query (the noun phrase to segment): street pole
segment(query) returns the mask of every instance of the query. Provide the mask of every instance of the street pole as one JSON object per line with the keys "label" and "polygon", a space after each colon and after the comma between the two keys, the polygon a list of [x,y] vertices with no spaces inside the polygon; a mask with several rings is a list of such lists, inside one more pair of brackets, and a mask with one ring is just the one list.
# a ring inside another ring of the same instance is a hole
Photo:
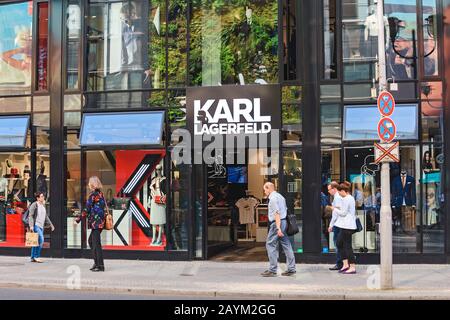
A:
{"label": "street pole", "polygon": [[[392,219],[390,187],[390,168],[389,163],[383,161],[381,172],[381,202],[380,237],[380,258],[381,262],[380,269],[380,289],[386,290],[393,288],[392,262],[393,258],[392,253]],[[385,30],[384,13],[384,0],[378,0],[377,6],[378,24],[378,65],[379,75],[379,93],[387,89],[386,60]]]}

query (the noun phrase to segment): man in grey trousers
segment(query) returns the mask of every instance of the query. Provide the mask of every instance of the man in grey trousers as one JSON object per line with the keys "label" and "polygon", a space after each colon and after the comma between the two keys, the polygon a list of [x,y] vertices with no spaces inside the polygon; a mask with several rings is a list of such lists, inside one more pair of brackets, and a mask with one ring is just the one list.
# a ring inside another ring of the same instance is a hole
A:
{"label": "man in grey trousers", "polygon": [[287,259],[287,270],[281,274],[284,276],[291,276],[295,275],[296,271],[295,259],[291,243],[286,233],[287,225],[286,216],[287,218],[287,211],[286,200],[282,195],[275,191],[275,185],[269,182],[264,185],[264,192],[269,200],[268,212],[269,224],[269,230],[266,244],[270,265],[269,269],[261,274],[264,277],[273,277],[277,276],[278,256],[279,256],[278,247],[280,242]]}

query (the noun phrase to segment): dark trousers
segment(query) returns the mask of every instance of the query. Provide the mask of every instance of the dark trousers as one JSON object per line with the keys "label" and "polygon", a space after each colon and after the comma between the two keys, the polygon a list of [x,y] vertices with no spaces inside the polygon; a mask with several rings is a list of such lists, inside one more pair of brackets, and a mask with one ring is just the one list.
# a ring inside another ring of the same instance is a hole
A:
{"label": "dark trousers", "polygon": [[337,246],[337,240],[341,230],[339,227],[333,226],[333,241],[336,249],[336,265],[340,267],[342,267],[342,260],[340,252]]}
{"label": "dark trousers", "polygon": [[99,267],[104,267],[103,255],[102,250],[101,239],[101,235],[102,229],[93,229],[90,235],[88,240],[90,248],[91,248],[95,265]]}
{"label": "dark trousers", "polygon": [[355,230],[344,229],[340,229],[339,235],[337,241],[337,246],[342,260],[348,260],[349,264],[353,264],[357,261],[355,261],[355,257],[353,253],[352,242],[352,238],[354,231]]}

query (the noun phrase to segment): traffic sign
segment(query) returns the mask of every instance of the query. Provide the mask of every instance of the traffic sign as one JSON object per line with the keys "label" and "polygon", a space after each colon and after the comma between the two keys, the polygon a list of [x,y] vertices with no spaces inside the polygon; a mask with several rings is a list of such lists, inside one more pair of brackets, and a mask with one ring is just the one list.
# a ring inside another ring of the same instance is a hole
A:
{"label": "traffic sign", "polygon": [[378,134],[381,140],[384,142],[388,143],[395,139],[396,135],[396,126],[394,122],[391,118],[383,118],[379,121],[378,128]]}
{"label": "traffic sign", "polygon": [[383,144],[375,143],[375,163],[386,162],[400,162],[399,151],[399,142],[394,142],[396,143],[389,143]]}
{"label": "traffic sign", "polygon": [[381,92],[378,98],[377,103],[378,109],[382,116],[386,117],[390,117],[393,113],[395,109],[395,100],[393,96],[390,92],[386,91],[382,91],[384,92]]}

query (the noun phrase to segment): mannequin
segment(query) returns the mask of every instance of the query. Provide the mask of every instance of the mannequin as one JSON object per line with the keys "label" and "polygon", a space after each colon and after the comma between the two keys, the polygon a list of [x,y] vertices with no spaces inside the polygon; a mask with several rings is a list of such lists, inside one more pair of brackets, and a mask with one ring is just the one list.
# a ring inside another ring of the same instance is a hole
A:
{"label": "mannequin", "polygon": [[[153,229],[153,236],[151,246],[162,246],[162,235],[164,231],[164,226],[166,223],[166,196],[164,192],[165,190],[166,177],[163,176],[162,169],[162,165],[156,165],[156,176],[151,180],[150,189],[150,196],[149,200],[150,206],[150,223]],[[160,228],[157,231],[157,226]]]}
{"label": "mannequin", "polygon": [[399,176],[394,179],[392,185],[392,205],[394,216],[393,215],[394,230],[401,227],[405,231],[413,231],[416,227],[415,219],[416,199],[416,189],[414,177],[408,175],[406,170],[402,170]]}
{"label": "mannequin", "polygon": [[[367,57],[374,57],[378,56],[378,18],[377,13],[376,6],[373,6],[370,10],[370,15],[366,19],[364,23],[365,30],[364,34],[364,38],[367,45]],[[389,44],[389,24],[388,20],[386,16],[383,17],[385,30],[386,40],[386,48]]]}
{"label": "mannequin", "polygon": [[48,176],[44,175],[45,169],[44,161],[41,161],[40,166],[40,173],[37,178],[36,183],[37,192],[40,192],[44,194],[47,199],[47,194],[48,190],[47,185],[47,180],[46,182],[47,177]]}

